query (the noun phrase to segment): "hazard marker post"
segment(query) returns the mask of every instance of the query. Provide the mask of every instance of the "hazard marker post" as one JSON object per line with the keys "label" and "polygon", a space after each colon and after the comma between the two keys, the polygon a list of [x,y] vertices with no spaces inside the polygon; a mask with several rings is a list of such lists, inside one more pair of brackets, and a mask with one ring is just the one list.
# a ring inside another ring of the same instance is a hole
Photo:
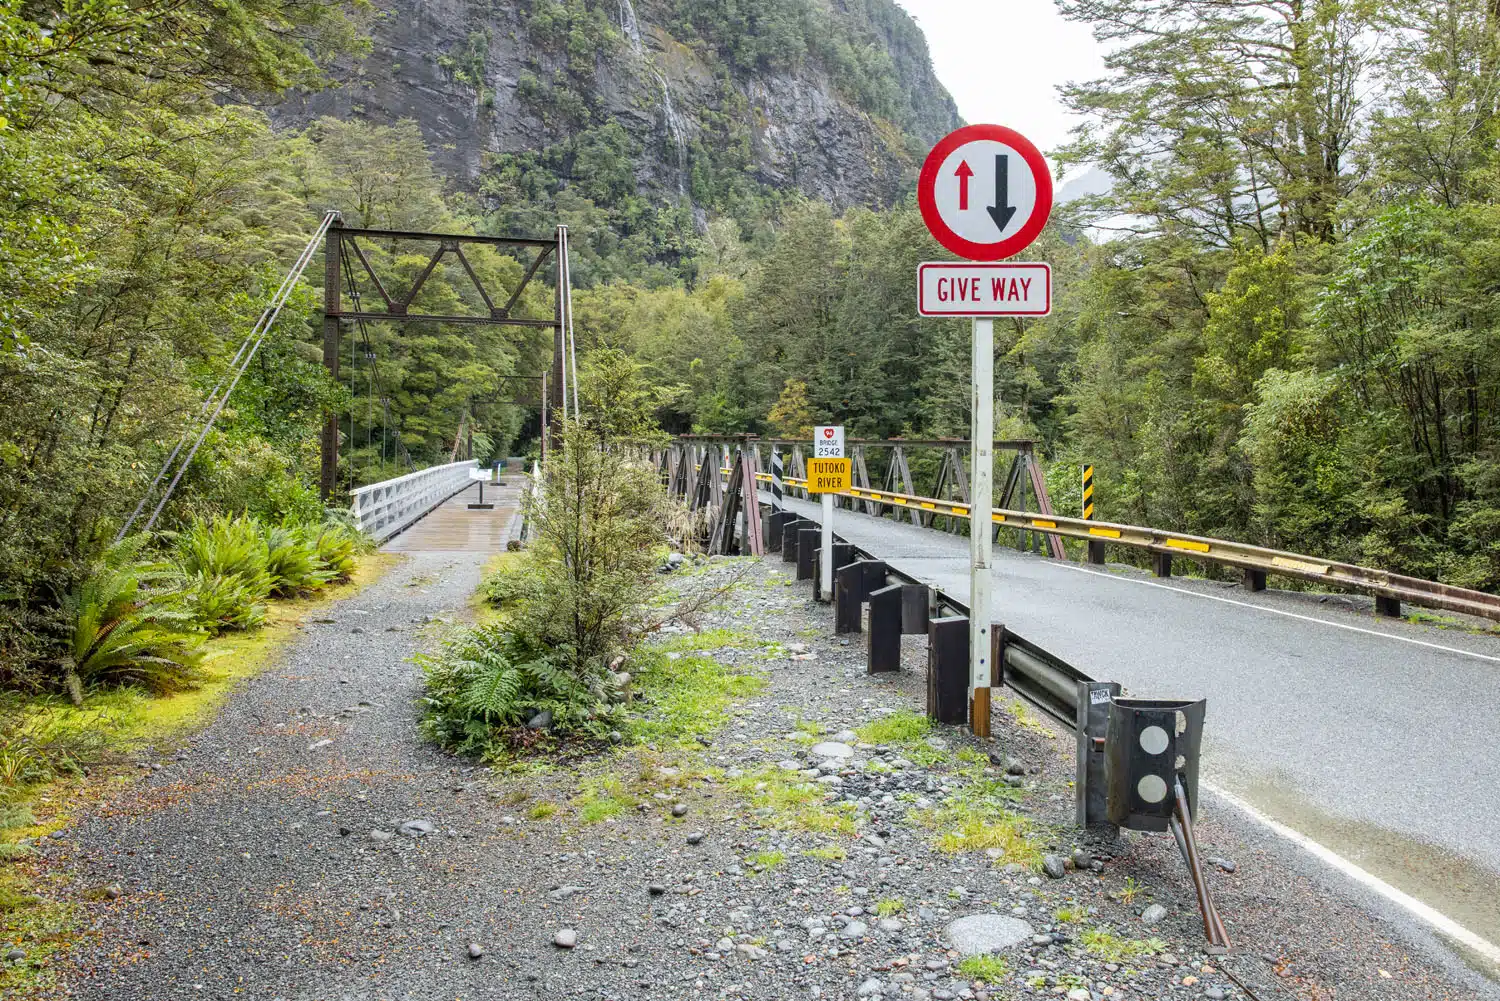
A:
{"label": "hazard marker post", "polygon": [[997,316],[1044,316],[1051,312],[1051,267],[1040,263],[1002,263],[1028,247],[1045,228],[1053,205],[1053,186],[1049,166],[1035,145],[1015,131],[1002,126],[980,124],[959,129],[938,142],[926,159],[918,181],[918,203],[927,227],[939,244],[965,262],[926,262],[918,268],[918,314],[927,317],[971,317],[972,327],[972,395],[970,540],[969,693],[971,729],[976,736],[990,736],[992,657],[991,613],[993,530],[993,319]]}

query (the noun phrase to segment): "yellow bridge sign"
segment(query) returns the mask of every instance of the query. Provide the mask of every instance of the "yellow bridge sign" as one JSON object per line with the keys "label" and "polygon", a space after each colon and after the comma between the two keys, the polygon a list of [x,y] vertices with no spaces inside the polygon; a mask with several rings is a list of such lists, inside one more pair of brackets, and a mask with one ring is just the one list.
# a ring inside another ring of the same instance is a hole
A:
{"label": "yellow bridge sign", "polygon": [[840,459],[808,459],[807,464],[806,489],[812,494],[847,492],[851,485],[851,460],[846,458]]}

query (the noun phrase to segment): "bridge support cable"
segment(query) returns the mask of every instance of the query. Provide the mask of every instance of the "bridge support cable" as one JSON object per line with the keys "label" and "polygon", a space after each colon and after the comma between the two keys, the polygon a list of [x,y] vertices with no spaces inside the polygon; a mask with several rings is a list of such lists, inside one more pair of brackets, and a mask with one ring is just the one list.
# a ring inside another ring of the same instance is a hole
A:
{"label": "bridge support cable", "polygon": [[323,217],[319,225],[285,276],[255,324],[242,342],[225,371],[205,401],[199,415],[203,425],[186,456],[181,458],[183,447],[192,436],[192,425],[185,430],[131,515],[117,532],[116,541],[124,537],[131,529],[168,473],[172,473],[170,480],[144,527],[147,532],[153,527],[222,411],[225,404],[253,360],[328,230],[338,220],[338,212],[329,210]]}
{"label": "bridge support cable", "polygon": [[[382,409],[382,441],[380,457],[381,478],[384,479],[384,462],[390,422],[390,400],[379,371],[377,354],[364,315],[356,315],[354,321],[357,337],[351,345],[351,366],[354,365],[355,350],[362,351],[366,360],[371,391],[368,396],[367,445],[373,445],[373,410],[376,390]],[[356,282],[347,244],[339,240],[340,261],[348,294],[357,314],[362,313],[361,294]],[[415,466],[397,429],[395,453],[392,458],[397,467],[403,457],[409,472],[415,471]],[[354,443],[353,415],[351,406],[350,442],[351,454]],[[353,391],[354,378],[351,372],[350,386]]]}

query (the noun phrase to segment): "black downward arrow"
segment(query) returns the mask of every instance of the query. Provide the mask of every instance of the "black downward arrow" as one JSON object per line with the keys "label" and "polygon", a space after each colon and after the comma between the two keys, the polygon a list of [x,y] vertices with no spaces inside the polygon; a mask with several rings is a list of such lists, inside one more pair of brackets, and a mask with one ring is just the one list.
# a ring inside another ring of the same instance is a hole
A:
{"label": "black downward arrow", "polygon": [[995,182],[996,189],[995,206],[986,208],[998,228],[1002,234],[1018,209],[1008,203],[1008,154],[996,155]]}

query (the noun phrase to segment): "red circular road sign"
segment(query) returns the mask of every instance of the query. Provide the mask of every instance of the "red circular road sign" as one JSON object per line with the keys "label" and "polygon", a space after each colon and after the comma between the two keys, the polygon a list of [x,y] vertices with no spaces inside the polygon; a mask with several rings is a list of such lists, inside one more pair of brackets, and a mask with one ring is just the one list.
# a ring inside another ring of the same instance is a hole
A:
{"label": "red circular road sign", "polygon": [[930,151],[918,181],[918,204],[928,229],[943,247],[962,257],[978,261],[998,261],[1015,255],[1033,242],[1046,226],[1053,204],[1053,184],[1048,164],[1035,145],[1014,130],[998,125],[975,124],[947,135]]}

